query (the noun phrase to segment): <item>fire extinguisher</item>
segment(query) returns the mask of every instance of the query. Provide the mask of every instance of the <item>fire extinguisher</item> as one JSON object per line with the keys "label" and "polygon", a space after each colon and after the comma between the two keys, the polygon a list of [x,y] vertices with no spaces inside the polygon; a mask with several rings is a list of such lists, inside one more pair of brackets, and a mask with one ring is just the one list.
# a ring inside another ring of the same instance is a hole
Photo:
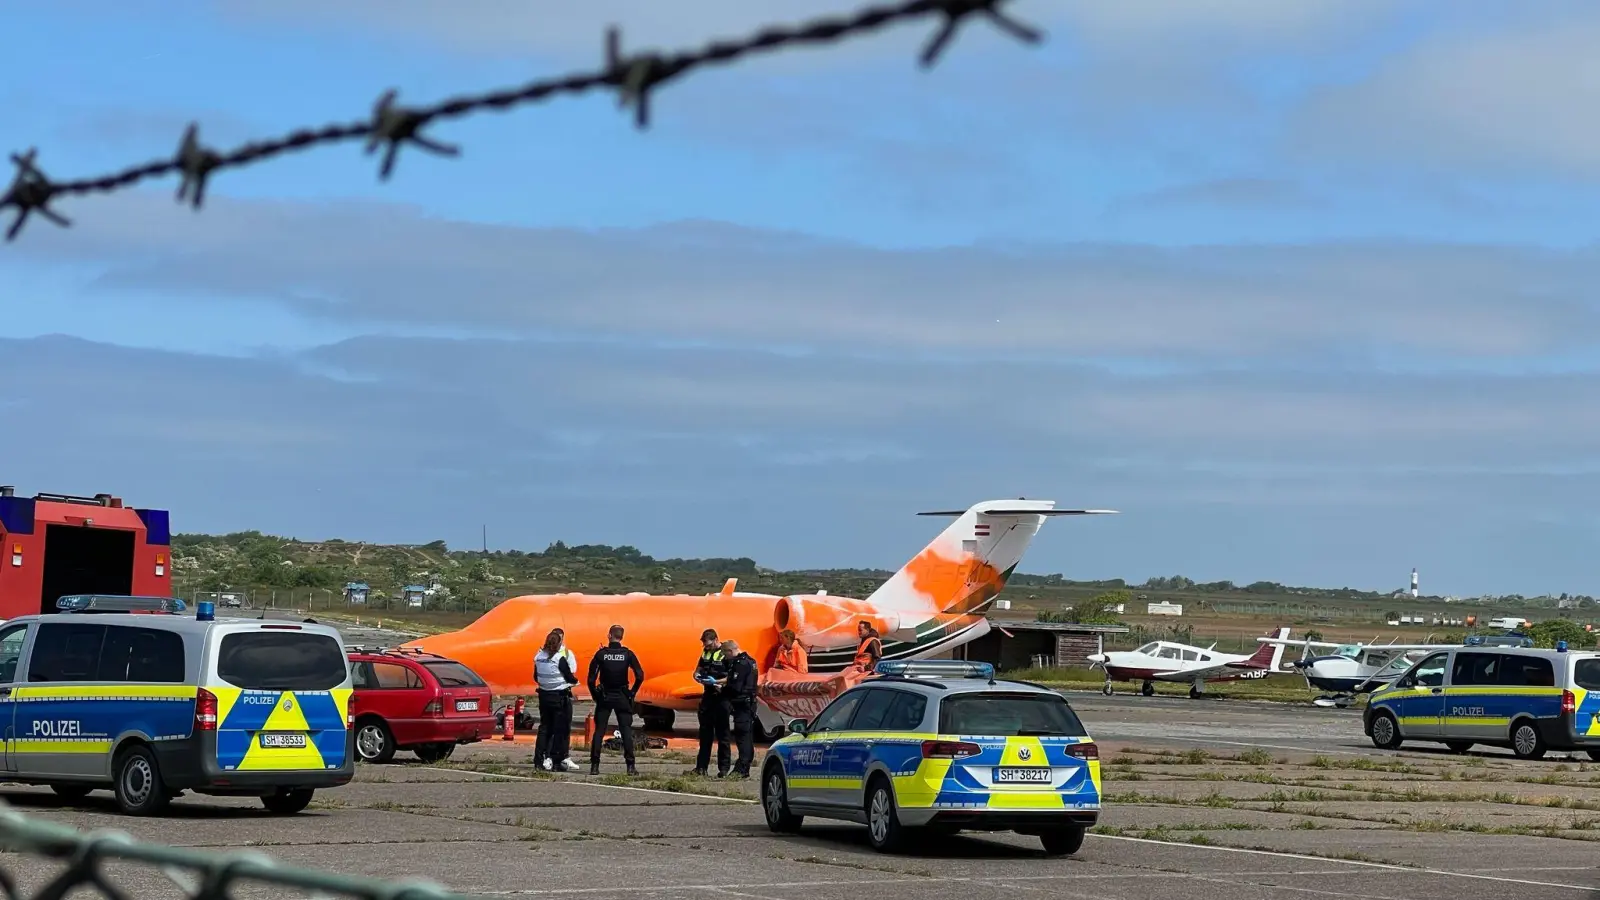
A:
{"label": "fire extinguisher", "polygon": [[502,741],[510,741],[514,740],[516,715],[515,706],[509,703],[504,712],[502,735]]}

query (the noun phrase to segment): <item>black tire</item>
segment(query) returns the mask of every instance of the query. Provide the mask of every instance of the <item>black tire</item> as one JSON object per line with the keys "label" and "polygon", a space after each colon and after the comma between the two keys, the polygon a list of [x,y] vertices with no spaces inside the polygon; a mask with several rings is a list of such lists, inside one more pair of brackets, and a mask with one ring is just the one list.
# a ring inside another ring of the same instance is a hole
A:
{"label": "black tire", "polygon": [[1045,832],[1039,835],[1046,856],[1062,856],[1074,854],[1080,850],[1086,835],[1086,827],[1079,825],[1069,825],[1062,828]]}
{"label": "black tire", "polygon": [[762,743],[771,744],[785,736],[787,732],[786,724],[781,722],[769,730],[763,728],[758,718],[755,723],[755,740]]}
{"label": "black tire", "polygon": [[888,779],[878,775],[870,782],[866,793],[865,810],[867,820],[869,841],[874,849],[882,853],[893,853],[899,851],[906,843],[906,828],[899,823],[892,785]]}
{"label": "black tire", "polygon": [[1547,748],[1533,721],[1528,719],[1520,719],[1512,723],[1510,734],[1511,749],[1519,759],[1536,760],[1544,756]]}
{"label": "black tire", "polygon": [[1153,696],[1155,692],[1155,688],[1153,683],[1147,682],[1141,686],[1141,694],[1146,697]]}
{"label": "black tire", "polygon": [[265,808],[270,812],[277,815],[291,815],[303,811],[310,803],[314,794],[314,789],[300,788],[262,796],[261,800]]}
{"label": "black tire", "polygon": [[802,816],[793,814],[790,810],[787,801],[786,781],[779,766],[771,765],[762,775],[761,802],[769,829],[776,833],[792,834],[799,831],[803,820]]}
{"label": "black tire", "polygon": [[1398,724],[1393,715],[1385,711],[1381,711],[1374,715],[1372,722],[1371,739],[1374,746],[1383,749],[1397,749],[1404,742]]}
{"label": "black tire", "polygon": [[1447,741],[1446,746],[1452,753],[1464,753],[1473,746],[1473,742],[1461,741]]}
{"label": "black tire", "polygon": [[397,748],[391,731],[382,719],[373,717],[359,720],[356,724],[355,747],[359,761],[375,764],[386,764],[393,758]]}
{"label": "black tire", "polygon": [[170,796],[162,780],[156,759],[152,751],[145,745],[135,744],[124,749],[116,758],[114,765],[114,791],[119,808],[127,815],[146,816],[158,814],[166,808],[170,800]]}
{"label": "black tire", "polygon": [[412,749],[420,761],[429,764],[439,762],[448,758],[453,754],[456,745],[452,743],[439,742],[419,745]]}
{"label": "black tire", "polygon": [[58,784],[50,786],[56,795],[69,802],[77,802],[86,798],[94,789],[88,786],[73,784]]}
{"label": "black tire", "polygon": [[1112,696],[1114,691],[1112,683],[1108,681],[1102,686],[1102,693],[1106,696]]}

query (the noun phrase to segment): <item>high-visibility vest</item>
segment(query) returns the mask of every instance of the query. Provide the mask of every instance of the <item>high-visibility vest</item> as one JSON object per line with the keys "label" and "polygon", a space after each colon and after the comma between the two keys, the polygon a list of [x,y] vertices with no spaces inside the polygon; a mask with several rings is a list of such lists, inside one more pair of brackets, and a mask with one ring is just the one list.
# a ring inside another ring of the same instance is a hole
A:
{"label": "high-visibility vest", "polygon": [[774,667],[803,673],[807,671],[807,660],[805,652],[797,642],[786,650],[781,644],[777,649],[774,661]]}
{"label": "high-visibility vest", "polygon": [[[881,644],[876,636],[869,636],[863,639],[854,657],[854,662],[857,667],[864,669],[870,668],[874,663],[875,658],[881,657],[882,653]],[[872,652],[875,648],[876,652]]]}

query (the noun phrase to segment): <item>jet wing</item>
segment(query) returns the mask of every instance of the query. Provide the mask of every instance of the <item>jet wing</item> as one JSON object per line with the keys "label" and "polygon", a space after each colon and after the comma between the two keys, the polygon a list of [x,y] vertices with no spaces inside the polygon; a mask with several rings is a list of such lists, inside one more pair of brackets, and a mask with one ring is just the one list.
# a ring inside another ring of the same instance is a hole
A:
{"label": "jet wing", "polygon": [[661,705],[668,701],[696,700],[704,694],[704,687],[693,680],[693,671],[685,670],[647,678],[641,683],[635,699],[640,703]]}

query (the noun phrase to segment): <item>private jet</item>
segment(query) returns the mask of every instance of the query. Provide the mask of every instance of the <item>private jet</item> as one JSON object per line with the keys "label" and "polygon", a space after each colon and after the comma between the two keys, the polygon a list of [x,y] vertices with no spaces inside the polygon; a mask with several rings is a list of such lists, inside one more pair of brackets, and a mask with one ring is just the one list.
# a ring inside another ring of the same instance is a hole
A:
{"label": "private jet", "polygon": [[[1283,651],[1283,646],[1263,646],[1250,655],[1215,652],[1215,644],[1205,648],[1173,642],[1153,641],[1131,651],[1111,651],[1090,655],[1091,668],[1102,667],[1107,677],[1102,692],[1108,696],[1113,694],[1113,681],[1143,681],[1141,692],[1144,696],[1154,695],[1154,681],[1190,683],[1190,699],[1202,697],[1204,683],[1263,678],[1279,668]],[[1276,636],[1281,640],[1287,636],[1289,628],[1281,627]]]}

